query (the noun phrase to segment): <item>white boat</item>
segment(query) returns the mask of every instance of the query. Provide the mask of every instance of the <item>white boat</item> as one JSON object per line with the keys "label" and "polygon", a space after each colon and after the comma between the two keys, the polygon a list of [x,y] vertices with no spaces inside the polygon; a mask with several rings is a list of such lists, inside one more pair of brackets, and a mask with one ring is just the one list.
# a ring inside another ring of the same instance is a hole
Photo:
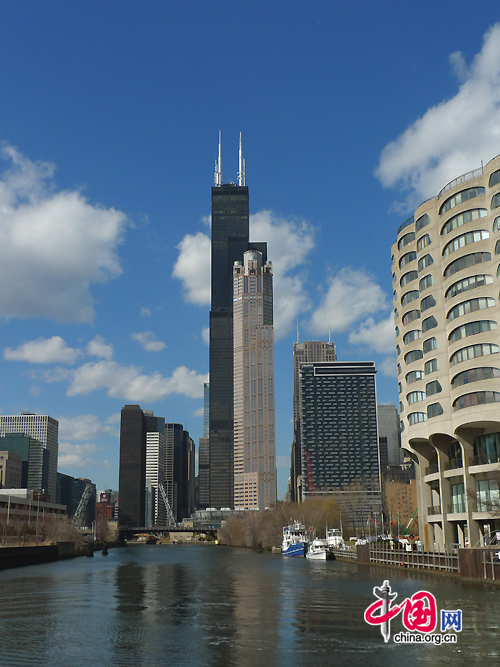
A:
{"label": "white boat", "polygon": [[282,555],[291,556],[304,556],[307,545],[307,541],[305,525],[295,521],[294,523],[283,528]]}
{"label": "white boat", "polygon": [[306,558],[313,560],[327,560],[334,559],[334,555],[329,550],[326,541],[327,540],[315,539],[309,545],[309,547],[306,553]]}
{"label": "white boat", "polygon": [[326,530],[326,541],[328,548],[341,549],[345,548],[345,543],[343,539],[341,530],[332,528]]}

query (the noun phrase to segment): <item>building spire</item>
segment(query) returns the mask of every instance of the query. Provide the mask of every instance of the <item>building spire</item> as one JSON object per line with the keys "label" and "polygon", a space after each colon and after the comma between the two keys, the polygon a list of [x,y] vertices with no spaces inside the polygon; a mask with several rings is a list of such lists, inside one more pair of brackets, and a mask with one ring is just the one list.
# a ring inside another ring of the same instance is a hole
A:
{"label": "building spire", "polygon": [[331,325],[329,321],[329,328],[328,326],[329,336],[329,341],[328,341],[331,345]]}
{"label": "building spire", "polygon": [[222,184],[221,158],[221,131],[219,128],[219,145],[218,160],[215,161],[215,167],[214,182],[216,187],[220,187]]}
{"label": "building spire", "polygon": [[238,177],[238,186],[245,186],[245,161],[242,156],[242,135],[240,131],[239,142],[239,170],[237,175]]}
{"label": "building spire", "polygon": [[300,341],[299,338],[299,322],[297,318],[297,343],[298,345]]}

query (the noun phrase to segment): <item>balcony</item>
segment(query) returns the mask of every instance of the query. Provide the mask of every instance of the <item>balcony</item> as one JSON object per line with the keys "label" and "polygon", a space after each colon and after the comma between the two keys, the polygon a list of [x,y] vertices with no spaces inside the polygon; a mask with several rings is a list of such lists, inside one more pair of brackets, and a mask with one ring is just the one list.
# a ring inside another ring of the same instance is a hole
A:
{"label": "balcony", "polygon": [[472,457],[470,461],[471,466],[483,465],[499,463],[500,459],[500,455],[497,453],[493,453],[491,454],[481,455]]}
{"label": "balcony", "polygon": [[451,470],[458,469],[463,467],[463,461],[461,457],[460,458],[454,459],[450,459],[445,465],[445,470]]}
{"label": "balcony", "polygon": [[438,462],[430,465],[425,468],[425,475],[433,474],[438,472],[439,470]]}
{"label": "balcony", "polygon": [[461,501],[456,502],[448,506],[447,510],[449,514],[464,513],[467,511],[467,508],[465,500],[461,500]]}
{"label": "balcony", "polygon": [[428,511],[427,514],[430,515],[437,515],[441,514],[441,507],[439,506],[430,506],[432,507],[428,507]]}

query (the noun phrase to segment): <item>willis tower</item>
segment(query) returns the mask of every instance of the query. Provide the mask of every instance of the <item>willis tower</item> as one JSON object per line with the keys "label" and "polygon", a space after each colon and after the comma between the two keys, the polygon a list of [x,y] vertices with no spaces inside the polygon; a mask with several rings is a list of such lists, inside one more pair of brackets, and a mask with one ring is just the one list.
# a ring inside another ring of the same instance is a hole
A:
{"label": "willis tower", "polygon": [[234,420],[233,377],[233,266],[235,261],[243,262],[243,254],[249,250],[260,250],[264,263],[267,259],[267,243],[249,243],[249,196],[245,181],[245,168],[242,153],[240,132],[238,183],[223,183],[221,168],[221,140],[219,131],[219,157],[215,164],[215,185],[212,189],[211,284],[209,367],[209,506],[217,509],[234,507]]}

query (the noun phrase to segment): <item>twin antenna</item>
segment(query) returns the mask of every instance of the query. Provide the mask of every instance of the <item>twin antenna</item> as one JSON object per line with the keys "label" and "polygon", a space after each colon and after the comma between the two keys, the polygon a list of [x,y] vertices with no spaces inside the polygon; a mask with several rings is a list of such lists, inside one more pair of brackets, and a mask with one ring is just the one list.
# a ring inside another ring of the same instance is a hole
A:
{"label": "twin antenna", "polygon": [[[242,144],[241,133],[240,131],[239,142],[239,169],[237,174],[239,186],[245,186],[245,161],[242,156]],[[216,187],[222,186],[221,154],[221,132],[219,129],[219,145],[218,160],[215,161],[215,167],[214,182]]]}

